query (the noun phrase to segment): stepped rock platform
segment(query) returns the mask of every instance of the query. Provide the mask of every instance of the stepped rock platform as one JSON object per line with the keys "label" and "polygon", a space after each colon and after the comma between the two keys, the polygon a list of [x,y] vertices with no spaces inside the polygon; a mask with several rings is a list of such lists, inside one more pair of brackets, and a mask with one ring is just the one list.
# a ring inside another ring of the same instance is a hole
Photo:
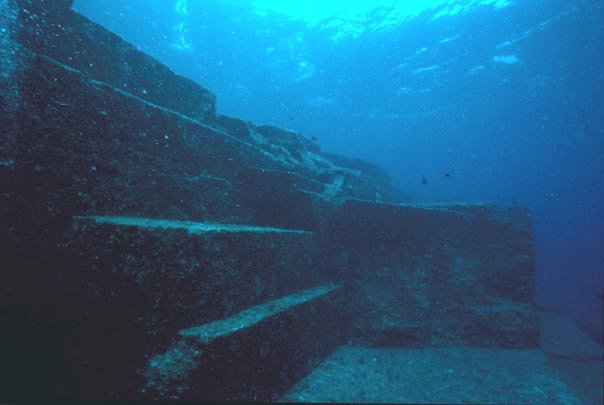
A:
{"label": "stepped rock platform", "polygon": [[[200,85],[178,75],[113,34],[71,10],[69,0],[0,0],[0,137],[0,207],[3,271],[0,287],[1,364],[0,399],[9,401],[67,399],[304,400],[312,397],[330,401],[334,396],[307,396],[305,389],[342,355],[357,379],[362,368],[377,374],[372,358],[393,349],[393,360],[435,366],[437,357],[499,359],[503,368],[528,358],[541,374],[518,385],[528,395],[505,397],[540,401],[551,397],[546,384],[559,387],[543,369],[537,311],[533,304],[534,268],[530,213],[522,208],[475,204],[411,205],[382,168],[366,161],[328,154],[304,135],[216,114],[214,95]],[[463,396],[452,387],[427,400],[488,400],[488,391]],[[379,400],[420,400],[425,397],[376,397]],[[450,376],[440,362],[434,376]],[[560,397],[575,401],[562,387]],[[338,398],[362,402],[360,396]]]}
{"label": "stepped rock platform", "polygon": [[[230,318],[179,331],[177,341],[164,353],[152,357],[145,373],[148,381],[142,392],[153,397],[199,400],[255,400],[261,398],[271,398],[274,392],[282,391],[309,373],[319,360],[342,343],[335,329],[341,321],[331,308],[338,306],[329,295],[342,287],[337,285],[325,285],[277,299],[245,310]],[[328,339],[317,339],[316,335],[322,335]]]}
{"label": "stepped rock platform", "polygon": [[352,337],[355,343],[383,346],[399,345],[402,341],[407,346],[421,347],[428,345],[460,345],[516,348],[537,347],[539,339],[537,316],[532,303],[534,287],[534,269],[530,217],[527,211],[518,207],[499,207],[483,205],[414,205],[350,200],[342,206],[334,220],[334,244],[337,248],[343,278],[350,278],[350,286],[357,298],[352,301],[356,314]]}
{"label": "stepped rock platform", "polygon": [[283,400],[289,402],[321,402],[409,403],[510,404],[582,404],[580,400],[547,364],[545,355],[540,350],[520,350],[464,348],[412,349],[381,349],[346,346],[338,350],[284,396]]}

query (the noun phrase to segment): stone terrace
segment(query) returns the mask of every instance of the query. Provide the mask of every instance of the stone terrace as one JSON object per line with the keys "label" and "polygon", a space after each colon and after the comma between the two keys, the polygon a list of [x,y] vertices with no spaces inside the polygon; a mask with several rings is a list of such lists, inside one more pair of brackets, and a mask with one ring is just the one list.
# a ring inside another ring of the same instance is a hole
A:
{"label": "stone terrace", "polygon": [[0,287],[2,370],[0,392],[9,399],[123,399],[276,400],[347,342],[365,346],[413,349],[458,346],[498,349],[531,349],[539,346],[538,321],[533,303],[534,269],[530,214],[522,208],[464,204],[421,206],[401,203],[405,198],[379,165],[324,153],[315,143],[299,134],[215,114],[215,96],[196,83],[179,76],[108,31],[71,11],[69,0],[0,0],[0,126],[0,166],[3,275]]}

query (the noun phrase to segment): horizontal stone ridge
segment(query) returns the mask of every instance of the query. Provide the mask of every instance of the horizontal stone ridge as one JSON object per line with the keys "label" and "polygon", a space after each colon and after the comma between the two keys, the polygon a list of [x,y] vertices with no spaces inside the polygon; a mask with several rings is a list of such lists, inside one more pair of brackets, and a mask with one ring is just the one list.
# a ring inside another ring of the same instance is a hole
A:
{"label": "horizontal stone ridge", "polygon": [[264,227],[245,225],[199,222],[136,217],[114,216],[74,216],[74,220],[86,220],[93,221],[99,224],[108,224],[146,228],[177,229],[182,229],[187,231],[191,234],[218,233],[252,232],[253,233],[290,233],[313,234],[313,232],[298,230],[283,229],[270,227]]}
{"label": "horizontal stone ridge", "polygon": [[490,203],[478,202],[465,202],[461,201],[457,202],[412,203],[400,202],[387,202],[375,200],[365,200],[357,198],[349,198],[348,200],[354,203],[369,205],[375,205],[395,208],[395,207],[415,209],[421,210],[446,212],[458,215],[464,215],[464,211],[475,209],[493,209],[498,210],[515,209],[528,213],[528,210],[522,207],[516,206],[499,205]]}
{"label": "horizontal stone ridge", "polygon": [[228,335],[242,329],[252,326],[269,317],[276,315],[293,307],[320,297],[340,288],[342,285],[332,284],[328,284],[290,295],[259,305],[252,307],[224,320],[218,320],[204,325],[179,331],[179,335],[185,337],[193,337],[204,343],[209,343],[220,337]]}
{"label": "horizontal stone ridge", "polygon": [[[281,396],[295,382],[307,375],[318,362],[343,343],[344,326],[341,315],[333,303],[341,299],[341,285],[327,283],[251,307],[223,320],[213,321],[201,326],[180,330],[174,342],[166,351],[149,358],[147,367],[138,371],[147,380],[139,392],[148,399],[170,399],[204,401],[256,400],[271,401]],[[242,379],[234,378],[241,375]]]}

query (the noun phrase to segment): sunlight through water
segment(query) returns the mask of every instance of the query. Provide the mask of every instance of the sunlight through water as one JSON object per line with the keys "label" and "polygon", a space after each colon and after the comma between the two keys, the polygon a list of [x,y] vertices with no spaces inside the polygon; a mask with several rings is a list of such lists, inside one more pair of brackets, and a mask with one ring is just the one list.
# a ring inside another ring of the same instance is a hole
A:
{"label": "sunlight through water", "polygon": [[251,0],[257,14],[267,16],[274,13],[281,14],[292,19],[302,21],[309,25],[332,30],[331,39],[336,40],[348,37],[357,37],[366,32],[373,32],[397,26],[404,22],[425,12],[432,13],[432,20],[444,17],[458,15],[480,6],[490,6],[499,10],[512,4],[509,0],[419,0],[409,1],[377,0],[307,0],[303,2],[296,0]]}
{"label": "sunlight through water", "polygon": [[408,1],[376,0],[307,0],[303,2],[296,0],[252,0],[258,14],[266,14],[272,12],[285,14],[295,19],[303,20],[310,24],[319,24],[333,18],[350,19],[359,19],[378,10],[386,11],[398,17],[399,21],[416,16],[427,10],[434,9],[435,16],[454,15],[466,11],[474,7],[489,5],[499,9],[510,5],[510,0],[422,0]]}

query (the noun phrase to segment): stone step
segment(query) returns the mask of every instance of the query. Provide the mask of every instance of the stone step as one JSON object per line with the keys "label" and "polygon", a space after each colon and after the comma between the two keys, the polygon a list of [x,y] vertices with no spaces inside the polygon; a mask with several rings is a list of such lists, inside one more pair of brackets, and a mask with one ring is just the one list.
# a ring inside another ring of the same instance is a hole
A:
{"label": "stone step", "polygon": [[175,229],[184,230],[193,235],[201,235],[209,233],[243,233],[247,232],[256,233],[283,233],[312,234],[312,232],[301,230],[297,230],[249,225],[241,225],[217,223],[209,223],[189,221],[174,220],[137,217],[111,216],[75,216],[74,219],[84,221],[92,221],[98,224],[107,224],[137,227],[152,229]]}
{"label": "stone step", "polygon": [[[169,217],[287,227],[314,230],[318,227],[312,200],[305,192],[321,193],[325,186],[319,179],[324,167],[313,163],[313,169],[302,170],[305,164],[315,159],[338,172],[337,166],[308,149],[299,160],[284,160],[267,150],[267,145],[233,135],[213,122],[202,121],[104,81],[95,78],[86,72],[46,55],[22,48],[20,53],[24,70],[18,93],[24,96],[23,105],[28,105],[28,113],[20,124],[19,133],[32,134],[22,148],[12,148],[1,156],[0,175],[20,181],[33,202],[27,205],[12,203],[12,208],[18,216],[31,216],[25,209],[30,207],[36,214],[34,218],[42,239],[71,216],[108,213],[126,216]],[[351,171],[336,177],[340,186],[333,188],[332,197],[366,195],[365,186],[357,185],[354,177],[361,174]],[[7,145],[13,145],[16,139],[7,139]],[[366,175],[360,183],[372,182]],[[52,99],[46,100],[45,94],[52,94]],[[10,183],[8,189],[19,187]]]}
{"label": "stone step", "polygon": [[343,252],[340,256],[335,255],[333,268],[337,268],[337,279],[350,280],[351,292],[357,298],[351,299],[351,311],[360,315],[355,318],[353,341],[361,345],[402,346],[415,347],[457,345],[515,348],[539,347],[537,315],[532,301],[534,289],[534,267],[530,214],[522,208],[484,205],[450,204],[417,205],[413,204],[392,204],[355,200],[348,200],[338,211],[332,227],[331,245],[335,252]]}
{"label": "stone step", "polygon": [[346,345],[340,348],[330,356],[309,375],[294,386],[281,400],[285,402],[322,403],[372,403],[485,404],[489,403],[530,404],[582,404],[580,399],[548,364],[545,356],[540,350],[498,349],[489,349],[470,347],[429,348],[423,349],[393,348],[371,348]]}
{"label": "stone step", "polygon": [[[315,262],[317,246],[314,233],[305,231],[241,225],[116,216],[75,217],[59,244],[63,255],[61,269],[57,270],[57,282],[68,302],[65,317],[73,320],[72,335],[78,337],[67,351],[65,368],[80,375],[77,387],[65,387],[65,396],[78,395],[74,390],[84,393],[91,398],[107,398],[107,392],[114,392],[116,396],[131,395],[136,381],[133,370],[142,366],[148,353],[156,353],[168,348],[178,331],[191,325],[198,325],[229,317],[250,306],[326,282],[323,268]],[[111,370],[111,378],[98,378],[101,369]],[[123,364],[122,370],[115,370],[117,364]],[[121,386],[127,380],[131,388]],[[85,358],[89,365],[79,364]]]}
{"label": "stone step", "polygon": [[327,284],[276,299],[247,309],[228,318],[181,330],[175,343],[165,352],[152,357],[144,373],[148,381],[142,391],[147,397],[156,399],[161,398],[211,401],[240,400],[275,400],[297,381],[309,373],[321,360],[342,343],[344,327],[337,327],[345,322],[338,314],[338,292],[342,286],[335,284]]}
{"label": "stone step", "polygon": [[[272,168],[278,164],[259,148],[211,126],[90,77],[86,74],[49,57],[31,52],[24,48],[20,52],[25,68],[20,85],[24,105],[28,105],[28,113],[20,124],[22,134],[30,134],[23,147],[2,158],[14,166],[15,178],[20,180],[31,197],[39,228],[75,215],[93,215],[99,213],[109,213],[127,216],[133,215],[241,223],[253,223],[253,218],[246,217],[240,199],[240,188],[235,176],[243,167],[254,166]],[[15,210],[20,216],[32,216],[23,212],[27,208],[16,205]],[[53,97],[41,103],[48,93]]]}

